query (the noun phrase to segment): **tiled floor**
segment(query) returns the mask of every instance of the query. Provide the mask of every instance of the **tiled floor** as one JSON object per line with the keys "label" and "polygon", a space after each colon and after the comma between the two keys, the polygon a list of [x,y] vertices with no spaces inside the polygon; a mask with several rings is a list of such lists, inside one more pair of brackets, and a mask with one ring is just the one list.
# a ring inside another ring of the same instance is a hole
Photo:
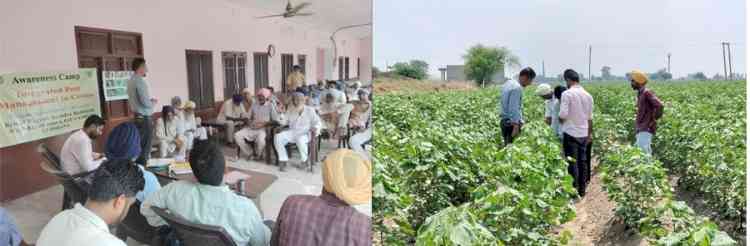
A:
{"label": "tiled floor", "polygon": [[[311,174],[308,169],[287,168],[286,172],[279,172],[278,167],[259,162],[249,161],[244,159],[237,160],[235,149],[226,147],[224,152],[227,157],[227,165],[238,168],[273,174],[279,178],[261,194],[261,210],[265,219],[275,220],[283,201],[291,194],[320,194],[322,187],[322,178],[320,172],[319,163]],[[61,185],[52,187],[0,205],[7,209],[18,225],[25,240],[32,243],[36,241],[44,225],[60,210],[63,190]],[[335,143],[324,143],[321,152],[321,161],[325,155],[335,148]],[[357,207],[363,213],[370,214],[370,205]],[[141,245],[129,238],[128,245]],[[299,157],[299,153],[294,153],[292,157],[293,161]]]}

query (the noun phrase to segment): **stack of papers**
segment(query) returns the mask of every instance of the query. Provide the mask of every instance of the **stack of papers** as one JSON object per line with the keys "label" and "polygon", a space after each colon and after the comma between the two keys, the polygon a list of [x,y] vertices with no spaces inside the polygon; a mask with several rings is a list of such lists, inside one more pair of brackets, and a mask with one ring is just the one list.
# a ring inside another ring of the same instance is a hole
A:
{"label": "stack of papers", "polygon": [[177,175],[185,174],[189,174],[192,173],[192,170],[189,163],[187,162],[174,162],[169,165],[169,171]]}
{"label": "stack of papers", "polygon": [[170,164],[176,160],[169,158],[150,158],[146,167],[161,167],[166,166]]}

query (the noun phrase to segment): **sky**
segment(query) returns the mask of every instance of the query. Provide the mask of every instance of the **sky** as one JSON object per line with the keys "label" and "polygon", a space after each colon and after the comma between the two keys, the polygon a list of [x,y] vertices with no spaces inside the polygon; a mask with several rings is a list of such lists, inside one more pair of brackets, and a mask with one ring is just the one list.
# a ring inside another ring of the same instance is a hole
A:
{"label": "sky", "polygon": [[[531,66],[541,76],[543,61],[546,77],[556,76],[571,67],[588,78],[588,46],[592,46],[591,63],[591,75],[600,76],[602,66],[610,66],[612,74],[621,76],[635,68],[649,73],[667,67],[667,54],[671,52],[671,70],[675,78],[700,71],[710,77],[717,73],[724,73],[721,42],[730,42],[733,70],[737,73],[745,73],[746,67],[746,9],[744,0],[641,0],[619,1],[584,0],[569,1],[555,0],[535,0],[513,1],[481,0],[446,1],[442,0],[376,0],[374,4],[373,31],[374,65],[382,70],[396,62],[420,59],[430,64],[430,76],[440,78],[439,67],[464,64],[462,57],[468,48],[476,44],[505,47],[520,58],[521,67]],[[519,72],[519,68],[505,69],[508,77]]]}

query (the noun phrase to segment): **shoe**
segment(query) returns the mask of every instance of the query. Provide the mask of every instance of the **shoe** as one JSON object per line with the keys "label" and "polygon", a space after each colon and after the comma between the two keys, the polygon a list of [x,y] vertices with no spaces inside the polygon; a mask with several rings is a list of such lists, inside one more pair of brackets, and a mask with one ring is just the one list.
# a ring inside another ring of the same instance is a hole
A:
{"label": "shoe", "polygon": [[286,162],[280,162],[279,167],[279,171],[282,172],[286,172],[285,169],[285,168],[287,164]]}

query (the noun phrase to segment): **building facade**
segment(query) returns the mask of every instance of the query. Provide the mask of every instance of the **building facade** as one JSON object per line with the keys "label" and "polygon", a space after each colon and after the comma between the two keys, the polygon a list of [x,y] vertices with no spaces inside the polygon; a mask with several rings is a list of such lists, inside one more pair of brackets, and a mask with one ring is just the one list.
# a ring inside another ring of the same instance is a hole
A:
{"label": "building facade", "polygon": [[[333,42],[330,37],[338,27],[371,22],[371,1],[312,1],[314,17],[274,18],[260,19],[256,17],[282,13],[286,1],[190,0],[135,0],[131,1],[75,0],[47,1],[30,0],[26,1],[3,1],[0,6],[4,10],[0,20],[0,73],[70,70],[92,66],[105,71],[130,70],[130,62],[137,57],[146,58],[148,70],[147,78],[152,95],[159,100],[157,110],[175,96],[195,101],[198,106],[198,114],[206,119],[214,117],[221,102],[245,88],[255,89],[266,86],[282,89],[285,80],[293,65],[301,65],[306,75],[306,83],[311,84],[319,80],[371,80],[372,54],[371,27],[354,28],[337,32]],[[40,158],[35,151],[38,144],[45,143],[58,150],[67,137],[68,134],[0,149],[0,201],[9,200],[54,185],[54,179],[39,168]],[[94,151],[100,151],[108,130],[132,117],[126,99],[106,102],[102,98],[102,113],[107,122],[104,136],[98,139]]]}

